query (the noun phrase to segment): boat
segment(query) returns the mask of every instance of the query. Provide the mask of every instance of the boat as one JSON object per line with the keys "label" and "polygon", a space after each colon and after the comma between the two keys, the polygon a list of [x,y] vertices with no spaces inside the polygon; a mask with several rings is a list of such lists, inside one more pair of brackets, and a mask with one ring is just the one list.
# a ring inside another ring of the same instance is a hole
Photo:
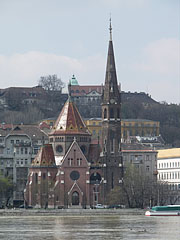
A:
{"label": "boat", "polygon": [[145,212],[145,216],[180,216],[180,205],[168,205],[166,206],[157,206],[151,207],[153,208]]}

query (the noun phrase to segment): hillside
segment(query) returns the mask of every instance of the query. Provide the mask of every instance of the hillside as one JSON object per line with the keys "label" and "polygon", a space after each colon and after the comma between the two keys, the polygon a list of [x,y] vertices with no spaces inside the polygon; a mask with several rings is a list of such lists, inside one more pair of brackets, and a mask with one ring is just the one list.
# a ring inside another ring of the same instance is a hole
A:
{"label": "hillside", "polygon": [[[149,95],[144,93],[140,93],[122,92],[121,96],[122,98],[122,111],[121,115],[123,119],[147,119],[161,122],[160,123],[160,133],[167,143],[173,146],[180,147],[180,105],[172,104],[161,104],[152,99]],[[68,97],[68,94],[61,94],[56,92],[52,96],[52,93],[49,97],[47,93],[43,93],[43,98],[39,96],[39,101],[31,101],[28,105],[23,99],[23,95],[20,95],[17,93],[5,96],[7,97],[10,96],[6,102],[10,104],[4,107],[0,103],[0,122],[12,123],[19,124],[23,122],[25,124],[36,122],[44,118],[57,117],[64,104]],[[99,101],[85,103],[82,101],[76,101],[76,104],[83,118],[101,117],[101,100],[97,100]],[[37,91],[37,87],[35,90]]]}

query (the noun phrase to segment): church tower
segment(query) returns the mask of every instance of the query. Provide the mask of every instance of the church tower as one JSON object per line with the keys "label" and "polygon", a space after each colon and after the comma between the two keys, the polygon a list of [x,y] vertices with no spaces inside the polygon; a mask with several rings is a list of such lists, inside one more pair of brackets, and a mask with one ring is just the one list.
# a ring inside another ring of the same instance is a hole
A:
{"label": "church tower", "polygon": [[118,87],[117,80],[115,62],[112,39],[112,35],[111,18],[110,21],[110,28],[109,26],[110,33],[110,37],[108,51],[106,70],[105,83],[102,98],[102,158],[104,169],[104,179],[106,180],[105,189],[105,196],[116,186],[118,186],[121,181],[122,177],[122,170],[121,147],[121,118],[120,114],[121,110],[121,100],[120,91]]}

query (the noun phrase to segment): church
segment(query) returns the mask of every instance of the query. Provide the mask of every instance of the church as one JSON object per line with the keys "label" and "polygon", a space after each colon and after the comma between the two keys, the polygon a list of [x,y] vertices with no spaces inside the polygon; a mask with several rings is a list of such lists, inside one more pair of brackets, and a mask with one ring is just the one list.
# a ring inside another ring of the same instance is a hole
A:
{"label": "church", "polygon": [[91,139],[91,135],[86,126],[76,106],[71,97],[71,87],[69,84],[69,97],[61,111],[49,135],[49,144],[46,144],[42,147],[33,161],[29,171],[28,179],[25,190],[25,200],[26,204],[34,207],[63,208],[89,208],[94,206],[99,203],[104,204],[108,204],[108,196],[113,188],[122,183],[123,171],[123,164],[121,154],[121,94],[118,86],[116,72],[115,62],[112,38],[112,29],[110,20],[110,34],[105,79],[102,97],[102,136],[94,143]]}

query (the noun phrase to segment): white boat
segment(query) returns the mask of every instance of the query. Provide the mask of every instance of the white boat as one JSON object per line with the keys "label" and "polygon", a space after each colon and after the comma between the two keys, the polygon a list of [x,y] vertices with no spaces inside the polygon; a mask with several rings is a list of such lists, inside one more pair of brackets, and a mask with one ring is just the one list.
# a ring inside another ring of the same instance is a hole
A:
{"label": "white boat", "polygon": [[145,212],[145,216],[180,216],[180,205],[170,205],[166,206],[158,206],[152,207],[152,209]]}

